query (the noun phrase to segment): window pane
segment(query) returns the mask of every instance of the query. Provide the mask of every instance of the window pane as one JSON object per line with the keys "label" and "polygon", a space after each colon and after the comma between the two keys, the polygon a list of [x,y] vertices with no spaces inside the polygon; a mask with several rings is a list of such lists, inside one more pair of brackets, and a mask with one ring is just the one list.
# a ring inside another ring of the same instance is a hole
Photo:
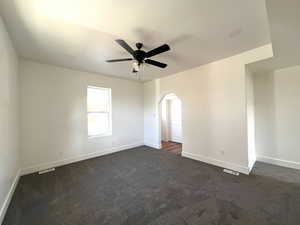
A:
{"label": "window pane", "polygon": [[88,113],[88,135],[91,136],[100,135],[105,134],[109,132],[109,114],[107,113]]}
{"label": "window pane", "polygon": [[94,112],[105,111],[109,111],[109,102],[110,98],[109,93],[110,93],[109,89],[93,88],[88,88],[87,94],[87,98],[88,112]]}

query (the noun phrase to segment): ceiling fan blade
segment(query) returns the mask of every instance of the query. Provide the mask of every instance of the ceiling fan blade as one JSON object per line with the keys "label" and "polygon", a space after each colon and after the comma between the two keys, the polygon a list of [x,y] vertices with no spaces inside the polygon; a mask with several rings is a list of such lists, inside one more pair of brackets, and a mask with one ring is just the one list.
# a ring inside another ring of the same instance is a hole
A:
{"label": "ceiling fan blade", "polygon": [[167,66],[168,65],[154,60],[148,59],[146,59],[145,62],[146,63],[156,66],[162,68],[166,68]]}
{"label": "ceiling fan blade", "polygon": [[115,41],[120,45],[132,55],[134,55],[134,50],[123,40],[119,39]]}
{"label": "ceiling fan blade", "polygon": [[125,58],[123,59],[116,59],[110,60],[106,60],[106,62],[116,62],[129,61],[134,60],[131,58]]}
{"label": "ceiling fan blade", "polygon": [[165,44],[161,46],[150,51],[146,53],[146,57],[148,58],[156,55],[170,50],[170,49],[169,45]]}

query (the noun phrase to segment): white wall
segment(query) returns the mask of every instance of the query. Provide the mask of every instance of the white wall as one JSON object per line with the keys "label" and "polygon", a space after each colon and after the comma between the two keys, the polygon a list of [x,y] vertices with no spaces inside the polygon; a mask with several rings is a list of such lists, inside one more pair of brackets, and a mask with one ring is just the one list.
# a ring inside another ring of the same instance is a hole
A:
{"label": "white wall", "polygon": [[18,59],[1,18],[0,16],[0,225],[9,202],[9,193],[18,174],[19,166],[18,119],[18,77],[17,73],[18,65]]}
{"label": "white wall", "polygon": [[155,148],[160,148],[161,146],[161,138],[159,134],[158,136],[158,132],[161,128],[160,129],[159,116],[159,108],[157,103],[159,100],[159,80],[155,80],[153,81],[145,82],[143,86],[144,90],[144,144]]}
{"label": "white wall", "polygon": [[161,103],[161,136],[161,140],[164,141],[169,141],[169,131],[168,127],[169,119],[169,100],[163,99]]}
{"label": "white wall", "polygon": [[[31,172],[39,168],[45,168],[50,166],[48,165],[62,164],[82,157],[100,155],[103,153],[143,144],[143,84],[135,81],[132,81],[94,74],[76,71],[48,65],[36,63],[32,61],[20,60],[20,67],[21,116],[21,147],[22,165],[26,172]],[[112,136],[98,138],[88,139],[87,134],[86,97],[86,89],[88,85],[112,88]]]}
{"label": "white wall", "polygon": [[247,117],[247,131],[248,151],[248,163],[249,169],[253,167],[256,161],[255,137],[255,108],[254,87],[254,81],[253,74],[246,66],[246,91],[247,97],[246,97]]}
{"label": "white wall", "polygon": [[[273,56],[271,44],[232,57],[199,67],[157,80],[156,82],[160,97],[156,98],[156,105],[163,95],[167,93],[174,93],[182,100],[182,121],[184,142],[183,147],[183,155],[189,157],[245,173],[249,172],[247,131],[246,88],[246,79],[245,64]],[[155,98],[150,101],[145,102],[147,108],[155,109]],[[144,116],[147,121],[144,129],[147,130],[150,119],[154,124],[156,118]],[[151,90],[155,91],[155,82],[144,83],[146,88],[151,86]],[[145,95],[145,99],[151,98],[148,96],[153,95],[149,88]],[[154,137],[158,135],[159,131],[152,128]]]}
{"label": "white wall", "polygon": [[300,153],[299,149],[300,137],[300,121],[299,117],[300,113],[300,66],[278,70],[272,73],[262,74],[257,74],[255,77],[255,98],[256,136],[256,148],[258,160],[260,160],[281,165],[300,169]]}

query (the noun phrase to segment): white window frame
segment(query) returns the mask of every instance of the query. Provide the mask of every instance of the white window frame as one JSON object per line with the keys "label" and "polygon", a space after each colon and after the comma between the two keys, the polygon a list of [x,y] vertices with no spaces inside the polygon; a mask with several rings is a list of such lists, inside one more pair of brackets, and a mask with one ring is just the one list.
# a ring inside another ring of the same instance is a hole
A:
{"label": "white window frame", "polygon": [[[112,100],[112,89],[110,88],[100,87],[96,86],[92,86],[88,85],[86,91],[87,95],[86,99],[87,115],[87,130],[88,138],[97,138],[101,137],[110,136],[112,135]],[[88,89],[97,89],[104,90],[108,91],[109,95],[109,100],[108,98],[109,104],[108,111],[100,111],[94,112],[96,111],[90,112],[88,110]],[[109,127],[108,132],[101,134],[93,135],[89,135],[89,130],[88,132],[89,127],[88,120],[88,115],[91,113],[108,113],[108,117],[109,119],[108,123]]]}

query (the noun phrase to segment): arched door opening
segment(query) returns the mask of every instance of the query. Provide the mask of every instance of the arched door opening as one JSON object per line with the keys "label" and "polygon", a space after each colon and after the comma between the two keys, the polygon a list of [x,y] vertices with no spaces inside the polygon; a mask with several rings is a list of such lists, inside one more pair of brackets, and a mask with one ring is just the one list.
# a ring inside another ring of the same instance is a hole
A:
{"label": "arched door opening", "polygon": [[182,150],[183,137],[182,134],[182,119],[181,100],[174,94],[167,94],[162,100],[160,105],[161,107],[160,127],[161,133],[161,143],[162,149],[166,151],[171,152],[178,154],[181,154]]}

